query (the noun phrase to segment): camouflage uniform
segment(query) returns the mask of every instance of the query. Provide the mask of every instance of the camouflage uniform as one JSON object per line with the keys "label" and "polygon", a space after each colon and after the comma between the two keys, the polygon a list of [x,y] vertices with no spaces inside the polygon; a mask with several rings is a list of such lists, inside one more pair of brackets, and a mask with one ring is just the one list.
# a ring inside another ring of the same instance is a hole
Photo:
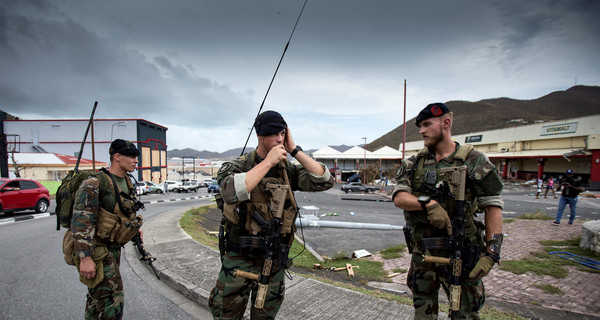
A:
{"label": "camouflage uniform", "polygon": [[[467,186],[465,192],[465,200],[464,213],[466,221],[465,230],[467,244],[477,244],[484,250],[483,226],[478,227],[479,222],[475,222],[475,212],[480,208],[491,206],[503,207],[503,202],[500,195],[503,186],[495,167],[485,155],[475,150],[469,151],[464,162],[455,158],[461,145],[456,142],[456,150],[448,157],[437,163],[434,155],[425,148],[416,156],[403,160],[397,174],[398,185],[394,188],[392,198],[397,192],[404,191],[418,196],[428,194],[415,186],[422,184],[422,178],[419,174],[419,170],[435,169],[458,166],[463,164],[467,166]],[[448,283],[449,273],[449,266],[440,264],[423,262],[422,254],[426,253],[435,256],[449,257],[449,251],[441,249],[437,250],[425,250],[420,240],[425,237],[442,237],[446,231],[433,227],[428,222],[426,211],[416,211],[410,212],[405,210],[404,214],[408,225],[414,228],[412,241],[413,249],[411,264],[407,279],[407,283],[413,294],[413,301],[416,319],[437,319],[438,309],[438,293],[441,286],[449,297]],[[483,305],[485,300],[484,286],[481,280],[468,278],[469,269],[462,273],[462,292],[460,310],[450,315],[455,319],[478,319],[477,313]],[[440,201],[441,206],[446,210],[451,220],[454,212],[453,201]],[[422,168],[418,169],[421,162]]]}
{"label": "camouflage uniform", "polygon": [[[254,307],[257,285],[255,281],[233,276],[234,269],[260,274],[264,263],[264,259],[261,252],[239,252],[239,237],[248,235],[247,231],[228,221],[225,225],[228,242],[228,246],[222,259],[222,267],[215,286],[211,292],[209,302],[209,307],[215,319],[241,319],[244,314],[251,291],[251,319],[274,319],[284,299],[284,269],[274,267],[270,279],[268,291],[263,309],[258,309]],[[243,181],[246,172],[263,160],[254,151],[234,161],[224,163],[218,173],[217,179],[219,183],[221,196],[226,203],[241,206],[251,203],[250,194],[245,188]],[[309,172],[299,165],[293,165],[286,161],[286,168],[292,190],[311,191],[323,191],[333,187],[333,179],[325,165],[321,164],[325,170],[324,176],[320,176]],[[266,177],[279,177],[278,167],[274,167],[267,173]]]}
{"label": "camouflage uniform", "polygon": [[[75,196],[71,230],[73,232],[75,256],[80,258],[91,256],[92,246],[99,244],[107,246],[109,254],[103,261],[104,280],[94,288],[89,288],[86,301],[85,319],[121,319],[123,314],[124,298],[122,278],[119,270],[121,246],[116,243],[102,242],[95,236],[98,213],[100,206],[110,212],[114,210],[117,201],[114,190],[99,190],[107,187],[108,183],[102,183],[102,188],[98,177],[92,176],[83,181]],[[126,179],[113,175],[120,190],[128,190]],[[100,179],[111,179],[105,176]],[[100,172],[98,176],[106,174]]]}

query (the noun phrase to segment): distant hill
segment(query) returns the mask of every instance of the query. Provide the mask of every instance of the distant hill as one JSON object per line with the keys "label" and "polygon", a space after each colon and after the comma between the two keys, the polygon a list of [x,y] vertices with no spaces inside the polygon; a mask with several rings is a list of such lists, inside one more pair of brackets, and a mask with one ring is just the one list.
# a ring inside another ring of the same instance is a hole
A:
{"label": "distant hill", "polygon": [[[520,126],[541,121],[545,122],[591,115],[600,114],[600,86],[582,86],[572,87],[564,91],[557,91],[533,100],[521,100],[506,98],[485,99],[477,102],[461,101],[451,101],[445,102],[455,114],[452,131],[454,135]],[[240,155],[242,148],[231,149],[222,153],[207,151],[198,151],[194,149],[187,148],[182,150],[176,149],[168,151],[168,157],[194,156],[205,159],[231,159],[236,158]],[[397,149],[402,141],[403,125],[399,126],[367,145],[367,150],[374,151],[385,146]],[[407,121],[407,142],[422,140],[415,125],[415,117]],[[354,146],[339,145],[330,147],[343,153]],[[309,155],[317,150],[313,149],[304,151]],[[246,148],[247,153],[255,148]]]}
{"label": "distant hill", "polygon": [[[451,133],[454,135],[520,126],[538,121],[551,121],[600,114],[600,86],[575,86],[563,91],[557,91],[533,100],[519,100],[507,98],[499,98],[482,100],[477,102],[459,101],[451,101],[445,102],[454,113],[454,122]],[[368,150],[373,151],[385,146],[398,148],[402,141],[403,131],[402,124],[366,146]],[[415,124],[415,117],[407,121],[406,142],[416,141],[421,139]]]}

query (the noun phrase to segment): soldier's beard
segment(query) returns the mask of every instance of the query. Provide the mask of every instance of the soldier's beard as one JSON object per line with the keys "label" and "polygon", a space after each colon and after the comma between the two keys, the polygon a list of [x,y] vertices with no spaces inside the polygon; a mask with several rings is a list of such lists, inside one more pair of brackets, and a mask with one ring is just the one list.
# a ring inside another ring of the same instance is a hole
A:
{"label": "soldier's beard", "polygon": [[441,129],[440,132],[436,135],[430,135],[426,141],[424,141],[425,146],[428,148],[434,147],[440,142],[444,139],[444,133]]}

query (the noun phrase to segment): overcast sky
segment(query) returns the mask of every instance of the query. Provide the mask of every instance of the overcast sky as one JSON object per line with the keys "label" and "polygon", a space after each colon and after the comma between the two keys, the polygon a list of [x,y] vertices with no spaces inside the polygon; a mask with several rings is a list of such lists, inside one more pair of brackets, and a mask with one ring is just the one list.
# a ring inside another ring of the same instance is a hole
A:
{"label": "overcast sky", "polygon": [[[575,84],[600,86],[600,1],[501,0],[497,1],[451,1],[309,0],[263,108],[277,110],[286,118],[296,142],[306,149],[320,148],[326,145],[361,145],[365,136],[369,143],[403,123],[404,79],[407,83],[407,120],[413,118],[427,103],[454,100],[474,101],[499,97],[534,99],[554,91],[567,89]],[[98,1],[76,0],[0,0],[0,109],[26,119],[67,118],[88,118],[94,101],[99,101],[96,118],[142,118],[167,127],[168,149],[189,148],[222,152],[243,145],[303,4],[303,0],[254,1],[114,0]],[[255,134],[248,145],[256,146]]]}

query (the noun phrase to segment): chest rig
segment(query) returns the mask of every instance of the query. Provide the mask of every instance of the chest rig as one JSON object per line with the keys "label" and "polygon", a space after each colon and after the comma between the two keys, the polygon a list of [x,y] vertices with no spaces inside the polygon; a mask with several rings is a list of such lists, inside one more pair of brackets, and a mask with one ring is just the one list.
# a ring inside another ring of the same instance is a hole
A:
{"label": "chest rig", "polygon": [[[458,167],[464,164],[468,155],[474,147],[472,145],[466,144],[459,146],[453,158],[453,163],[450,165],[441,165],[428,166],[429,162],[433,163],[436,161],[427,159],[428,150],[425,148],[419,152],[413,166],[411,173],[411,181],[413,189],[413,194],[418,197],[424,195],[428,196],[437,201],[447,212],[451,220],[455,215],[455,211],[456,205],[455,200],[450,194],[449,185],[447,179],[449,175],[442,174],[442,168]],[[425,210],[405,212],[405,219],[408,225],[415,229],[417,233],[422,233],[417,237],[429,236],[437,231],[429,225],[428,216]],[[466,219],[466,233],[474,233],[476,229],[474,222],[474,214],[477,209],[477,205],[474,193],[467,183],[465,190],[464,214]]]}
{"label": "chest rig", "polygon": [[[236,251],[237,247],[245,245],[240,242],[240,237],[249,242],[248,237],[259,236],[265,231],[265,225],[275,219],[279,219],[281,223],[280,234],[282,238],[286,238],[291,246],[293,239],[293,233],[295,232],[294,221],[296,217],[297,206],[288,180],[287,162],[272,168],[250,193],[250,200],[235,204],[223,203],[223,214],[226,219],[228,249]],[[254,151],[246,155],[244,165],[244,173],[256,165],[256,152]]]}
{"label": "chest rig", "polygon": [[[108,242],[123,245],[130,241],[140,230],[143,220],[142,215],[135,215],[139,209],[145,209],[143,204],[137,199],[133,185],[128,177],[125,178],[128,190],[126,192],[120,189],[113,177],[107,170],[103,168],[101,173],[98,174],[98,179],[104,179],[107,183],[107,188],[100,188],[98,218],[96,230],[96,237],[98,241],[104,243]],[[108,210],[102,205],[110,202],[113,193],[116,201],[111,211]]]}

